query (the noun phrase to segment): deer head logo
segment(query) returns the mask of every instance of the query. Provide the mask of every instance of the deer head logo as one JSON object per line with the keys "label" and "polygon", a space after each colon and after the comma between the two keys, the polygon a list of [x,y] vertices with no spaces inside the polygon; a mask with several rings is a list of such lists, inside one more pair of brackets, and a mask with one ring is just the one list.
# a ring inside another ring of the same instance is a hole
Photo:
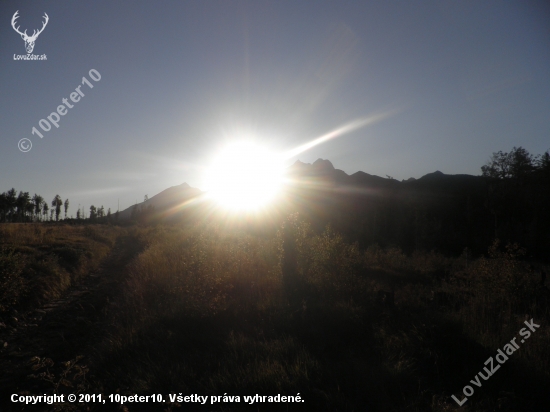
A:
{"label": "deer head logo", "polygon": [[20,26],[16,27],[16,21],[18,17],[18,11],[16,11],[12,18],[12,21],[11,21],[13,29],[19,34],[20,34],[22,38],[25,42],[25,46],[28,54],[32,53],[34,48],[35,42],[40,33],[44,30],[49,20],[48,14],[44,13],[45,20],[41,29],[37,31],[35,29],[32,36],[29,36],[24,32],[19,31],[19,27]]}

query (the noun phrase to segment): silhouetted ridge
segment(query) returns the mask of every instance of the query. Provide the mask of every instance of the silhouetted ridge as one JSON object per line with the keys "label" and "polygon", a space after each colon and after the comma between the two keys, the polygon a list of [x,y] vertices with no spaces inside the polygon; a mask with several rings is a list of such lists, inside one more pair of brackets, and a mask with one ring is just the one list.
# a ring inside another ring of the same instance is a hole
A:
{"label": "silhouetted ridge", "polygon": [[438,170],[437,171],[427,174],[423,176],[419,179],[418,180],[434,179],[438,179],[450,175],[447,175]]}
{"label": "silhouetted ridge", "polygon": [[[155,213],[160,213],[182,204],[192,198],[201,195],[202,191],[196,188],[192,188],[188,183],[182,183],[181,185],[173,186],[166,189],[150,198],[145,202],[137,203],[137,208],[140,209],[147,207],[154,207]],[[120,212],[120,219],[127,219],[131,217],[132,211],[136,205],[134,205]]]}
{"label": "silhouetted ridge", "polygon": [[312,166],[317,169],[328,171],[332,170],[336,170],[335,169],[332,163],[328,160],[323,159],[319,158],[314,162]]}
{"label": "silhouetted ridge", "polygon": [[360,171],[351,175],[349,179],[350,183],[355,185],[359,185],[378,186],[398,183],[397,181],[381,177],[376,175],[373,175]]}

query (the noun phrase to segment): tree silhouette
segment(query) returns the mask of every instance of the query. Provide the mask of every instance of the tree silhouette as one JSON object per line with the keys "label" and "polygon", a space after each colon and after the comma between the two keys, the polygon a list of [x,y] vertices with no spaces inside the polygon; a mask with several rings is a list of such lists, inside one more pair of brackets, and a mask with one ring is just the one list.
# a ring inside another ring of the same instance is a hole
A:
{"label": "tree silhouette", "polygon": [[96,219],[97,215],[97,210],[95,206],[93,205],[91,205],[90,208],[90,214],[89,218],[92,222],[93,221]]}
{"label": "tree silhouette", "polygon": [[546,151],[545,153],[537,157],[536,162],[536,166],[539,172],[546,176],[546,177],[550,177],[550,151]]}
{"label": "tree silhouette", "polygon": [[44,201],[43,197],[39,195],[35,194],[34,195],[32,199],[34,206],[34,212],[35,214],[38,218],[40,221],[40,216],[41,212],[42,204]]}
{"label": "tree silhouette", "polygon": [[18,216],[18,220],[22,222],[25,221],[26,215],[27,209],[28,211],[27,205],[28,205],[30,201],[30,197],[28,192],[24,192],[20,191],[18,196],[16,200],[17,212]]}
{"label": "tree silhouette", "polygon": [[49,210],[48,203],[44,202],[43,205],[42,213],[44,217],[43,218],[44,221],[47,220],[48,210]]}
{"label": "tree silhouette", "polygon": [[13,188],[6,193],[6,200],[7,214],[9,214],[11,221],[15,220],[13,218],[14,210],[16,206],[16,199],[17,201],[16,194],[16,190]]}
{"label": "tree silhouette", "polygon": [[[55,207],[56,221],[60,220],[59,219],[59,215],[61,212],[61,207],[63,204],[63,202],[60,196],[58,195],[56,195],[52,201],[52,208]],[[53,213],[53,208],[52,211]]]}
{"label": "tree silhouette", "polygon": [[499,151],[492,154],[491,158],[487,164],[481,167],[482,172],[482,176],[500,179],[513,178],[520,178],[525,176],[532,172],[536,169],[536,159],[525,149],[520,146],[519,148],[514,147],[510,153]]}
{"label": "tree silhouette", "polygon": [[29,216],[30,216],[32,222],[34,211],[34,204],[29,200],[25,207],[25,214]]}
{"label": "tree silhouette", "polygon": [[69,199],[66,199],[64,203],[64,214],[66,220],[67,218],[67,213],[69,206]]}
{"label": "tree silhouette", "polygon": [[7,206],[7,202],[6,193],[4,192],[0,194],[0,220],[1,222],[5,222],[6,218]]}

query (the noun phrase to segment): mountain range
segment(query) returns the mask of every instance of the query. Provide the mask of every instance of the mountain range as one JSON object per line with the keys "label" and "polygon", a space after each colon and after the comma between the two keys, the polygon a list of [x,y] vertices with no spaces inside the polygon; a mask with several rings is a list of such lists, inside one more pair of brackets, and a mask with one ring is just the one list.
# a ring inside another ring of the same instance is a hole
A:
{"label": "mountain range", "polygon": [[[481,178],[475,176],[467,175],[446,175],[439,171],[428,174],[418,179],[412,178],[401,182],[391,178],[385,178],[360,171],[350,175],[339,169],[336,169],[330,161],[325,159],[317,159],[313,164],[297,161],[286,170],[290,181],[290,186],[304,186],[316,182],[316,189],[326,191],[349,190],[357,192],[357,189],[376,188],[392,189],[401,186],[423,187],[427,183],[431,184],[438,182],[442,188],[449,187],[447,183],[451,182],[455,183],[466,180],[474,181]],[[194,198],[202,196],[204,192],[187,184],[187,182],[177,186],[173,186],[157,194],[146,201],[138,203],[121,211],[119,215],[119,219],[129,219],[134,208],[142,210],[148,207],[154,207],[157,213],[166,212]]]}
{"label": "mountain range", "polygon": [[[550,195],[546,186],[541,188],[535,180],[521,182],[461,174],[450,175],[437,171],[421,177],[400,181],[373,175],[360,171],[350,175],[334,167],[328,159],[318,159],[312,164],[297,161],[287,169],[287,181],[281,194],[281,201],[274,204],[272,216],[283,217],[296,210],[310,221],[314,229],[321,231],[328,224],[351,240],[363,245],[398,246],[406,251],[437,249],[447,253],[461,254],[465,247],[478,253],[485,252],[495,237],[505,242],[515,241],[528,247],[533,255],[544,255],[550,246],[550,222],[547,211],[550,206]],[[172,220],[183,219],[189,221],[208,218],[205,214],[209,207],[203,191],[185,184],[171,187],[143,202],[122,211],[118,218],[127,220],[149,211],[149,217],[154,220]]]}

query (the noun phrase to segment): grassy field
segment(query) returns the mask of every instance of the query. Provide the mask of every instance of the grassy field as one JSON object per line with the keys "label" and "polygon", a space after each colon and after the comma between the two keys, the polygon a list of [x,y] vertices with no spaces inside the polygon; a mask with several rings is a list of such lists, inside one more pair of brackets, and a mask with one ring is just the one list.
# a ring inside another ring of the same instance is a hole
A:
{"label": "grassy field", "polygon": [[69,288],[97,266],[113,245],[118,232],[116,228],[82,226],[27,224],[0,224],[0,314],[5,314],[16,308],[21,309],[38,306],[46,302],[60,297]]}
{"label": "grassy field", "polygon": [[[218,403],[201,406],[196,403],[126,404],[125,410],[207,410],[424,411],[546,411],[550,397],[549,302],[524,258],[525,252],[515,244],[504,247],[495,242],[486,255],[472,260],[467,251],[460,257],[446,257],[433,252],[402,253],[399,249],[359,248],[328,228],[322,233],[314,233],[307,223],[294,215],[273,235],[259,237],[243,231],[231,230],[213,224],[190,227],[140,227],[122,228],[105,226],[1,225],[0,300],[6,346],[2,351],[3,365],[12,365],[15,372],[2,394],[94,393],[132,395],[170,394],[220,396]],[[91,325],[85,328],[71,323],[72,309],[65,312],[66,329],[77,328],[80,336],[69,338],[66,351],[54,351],[56,337],[48,336],[49,346],[24,351],[30,340],[45,340],[46,331],[13,332],[9,319],[36,309],[65,295],[82,281],[90,291],[86,299],[76,297],[43,316],[45,321],[67,306],[94,306],[78,315]],[[480,388],[469,383],[484,366],[486,360],[514,338],[531,318],[540,326]],[[244,395],[300,395],[302,403],[245,403]],[[79,405],[57,405],[43,410],[102,410],[106,408],[90,403]],[[461,400],[464,385],[474,386],[474,393],[460,409],[451,395]],[[240,402],[223,402],[223,395],[240,396]],[[94,271],[104,286],[94,287]],[[17,405],[6,403],[8,410],[24,410]],[[20,351],[10,352],[13,340]],[[21,360],[10,364],[10,356]]]}

